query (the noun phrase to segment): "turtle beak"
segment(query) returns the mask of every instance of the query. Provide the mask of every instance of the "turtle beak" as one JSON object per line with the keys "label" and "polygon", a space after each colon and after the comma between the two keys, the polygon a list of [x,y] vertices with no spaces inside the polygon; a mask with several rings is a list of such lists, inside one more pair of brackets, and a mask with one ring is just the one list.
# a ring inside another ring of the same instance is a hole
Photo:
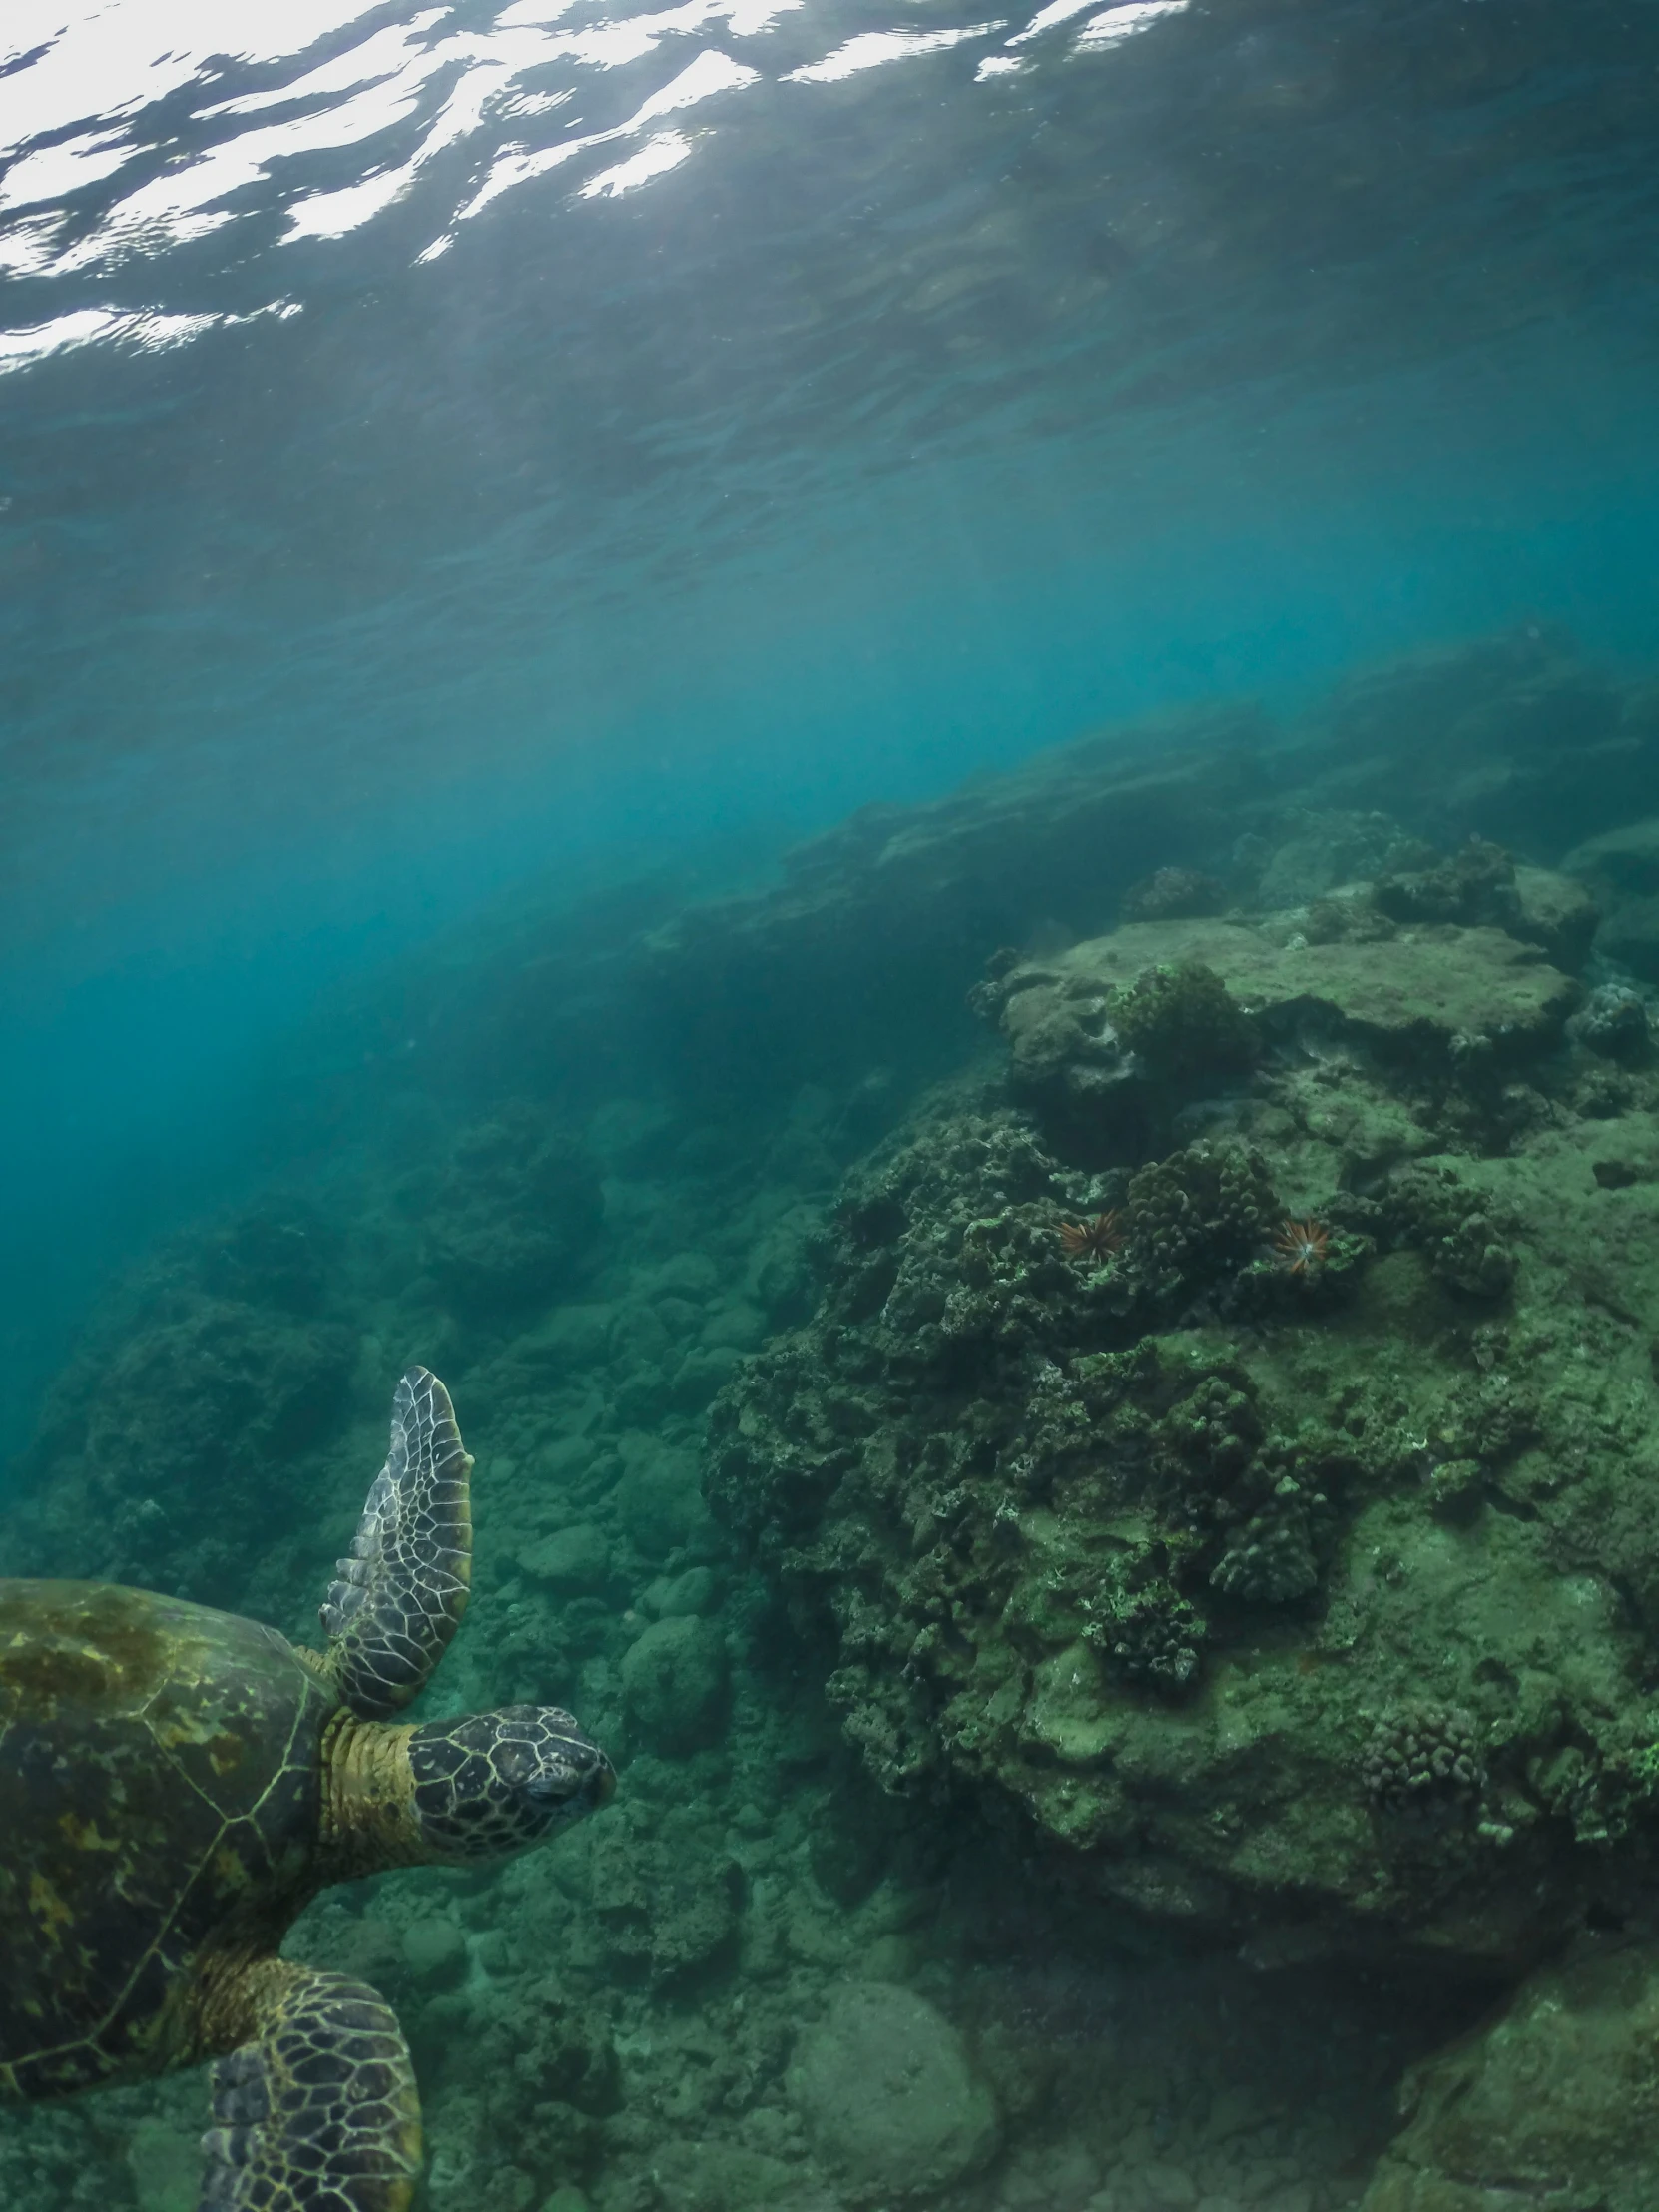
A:
{"label": "turtle beak", "polygon": [[[568,1746],[572,1757],[561,1773],[541,1775],[525,1784],[528,1796],[566,1820],[580,1819],[610,1803],[616,1791],[616,1774],[608,1758],[597,1747],[585,1742]],[[582,1764],[575,1768],[578,1756]]]}

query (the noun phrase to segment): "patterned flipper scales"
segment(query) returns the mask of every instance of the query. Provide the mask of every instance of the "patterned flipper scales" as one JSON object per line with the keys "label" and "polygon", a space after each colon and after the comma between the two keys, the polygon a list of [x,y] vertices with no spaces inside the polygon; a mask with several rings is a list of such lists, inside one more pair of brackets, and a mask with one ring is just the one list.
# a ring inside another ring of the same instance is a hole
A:
{"label": "patterned flipper scales", "polygon": [[213,2127],[202,2139],[205,2164],[199,2212],[407,2212],[422,2161],[420,2110],[410,2055],[393,2011],[371,1987],[339,1975],[273,1961],[252,1970],[254,2037],[213,2065]]}
{"label": "patterned flipper scales", "polygon": [[429,1371],[415,1366],[401,1380],[394,1394],[388,1458],[370,1490],[349,1557],[340,1561],[319,1615],[329,1642],[324,1664],[344,1704],[361,1719],[386,1719],[417,1696],[458,1627],[468,1601],[471,1571],[470,1456],[465,1452],[446,1388]]}

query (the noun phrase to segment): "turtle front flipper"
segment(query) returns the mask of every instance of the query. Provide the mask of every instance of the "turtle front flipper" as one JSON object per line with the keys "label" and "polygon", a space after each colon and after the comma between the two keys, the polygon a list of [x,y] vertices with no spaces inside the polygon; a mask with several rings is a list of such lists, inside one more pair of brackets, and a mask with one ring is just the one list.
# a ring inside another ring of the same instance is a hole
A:
{"label": "turtle front flipper", "polygon": [[212,2071],[213,2127],[203,2138],[205,2166],[199,2212],[407,2212],[421,2165],[422,2149],[419,2102],[410,2054],[392,2009],[370,1986],[342,1976],[271,1960],[250,1970],[246,1992],[255,2035],[215,2063]]}
{"label": "turtle front flipper", "polygon": [[401,1379],[394,1395],[388,1456],[368,1495],[349,1558],[341,1559],[319,1614],[329,1642],[323,1665],[345,1706],[362,1719],[385,1719],[410,1702],[424,1685],[460,1623],[469,1597],[471,1572],[470,1457],[464,1449],[446,1388],[429,1371],[415,1366]]}

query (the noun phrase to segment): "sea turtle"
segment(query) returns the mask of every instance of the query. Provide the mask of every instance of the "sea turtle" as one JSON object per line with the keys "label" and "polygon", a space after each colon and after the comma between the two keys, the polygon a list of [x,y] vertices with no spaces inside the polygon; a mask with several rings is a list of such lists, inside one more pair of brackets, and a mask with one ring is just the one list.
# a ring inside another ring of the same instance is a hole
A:
{"label": "sea turtle", "polygon": [[156,1594],[104,1584],[0,1579],[0,2094],[41,2100],[214,2058],[201,2212],[406,2212],[421,2160],[420,2106],[408,2049],[390,2005],[365,1982],[282,1960],[277,1949],[296,1913],[325,1885],[408,1864],[470,1865],[523,1848],[607,1802],[616,1785],[612,1765],[564,1710],[526,1705],[415,1726],[386,1724],[423,1686],[461,1621],[470,1586],[470,1466],[443,1383],[418,1366],[402,1377],[394,1397],[389,1454],[319,1613],[328,1642],[320,1655],[295,1646],[271,1627]]}

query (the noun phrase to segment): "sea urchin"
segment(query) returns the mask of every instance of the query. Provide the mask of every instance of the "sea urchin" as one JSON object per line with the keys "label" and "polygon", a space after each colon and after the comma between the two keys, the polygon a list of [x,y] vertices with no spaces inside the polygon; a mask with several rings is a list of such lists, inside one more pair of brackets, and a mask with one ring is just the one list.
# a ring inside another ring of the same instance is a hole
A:
{"label": "sea urchin", "polygon": [[1327,1225],[1311,1217],[1305,1220],[1286,1219],[1275,1241],[1275,1250],[1287,1272],[1304,1276],[1316,1272],[1324,1266],[1328,1258],[1331,1231]]}
{"label": "sea urchin", "polygon": [[1076,1222],[1062,1220],[1057,1231],[1062,1249],[1067,1256],[1091,1259],[1097,1267],[1112,1257],[1124,1241],[1118,1212],[1113,1210]]}

